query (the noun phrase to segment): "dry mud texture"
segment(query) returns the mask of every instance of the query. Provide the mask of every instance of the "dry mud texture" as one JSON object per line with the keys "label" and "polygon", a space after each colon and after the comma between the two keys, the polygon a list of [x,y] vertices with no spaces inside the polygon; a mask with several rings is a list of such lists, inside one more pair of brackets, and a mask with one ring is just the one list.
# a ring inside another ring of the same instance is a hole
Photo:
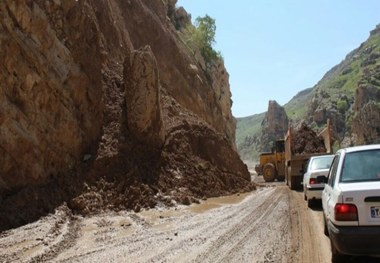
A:
{"label": "dry mud texture", "polygon": [[[207,200],[202,204],[168,209],[158,208],[137,213],[131,212],[112,212],[90,217],[73,216],[65,206],[60,207],[55,213],[25,226],[0,233],[0,262],[169,262],[308,262],[313,263],[331,262],[329,239],[323,233],[322,211],[319,206],[309,210],[303,200],[302,193],[291,191],[282,183],[270,183],[251,193]],[[379,262],[370,258],[349,258],[347,262]]]}
{"label": "dry mud texture", "polygon": [[[211,199],[189,207],[179,206],[171,209],[157,208],[140,212],[111,212],[89,217],[73,216],[70,210],[63,206],[57,209],[55,213],[43,218],[38,221],[19,228],[0,232],[0,262],[169,262],[281,262],[318,263],[331,262],[329,239],[323,233],[322,211],[318,205],[312,209],[308,209],[301,192],[290,191],[283,183],[262,183],[259,178],[258,184],[264,186],[251,193]],[[373,258],[349,257],[346,262],[380,262]]]}
{"label": "dry mud texture", "polygon": [[[0,200],[0,231],[20,226],[39,219],[43,215],[54,212],[55,208],[66,202],[68,207],[76,214],[91,215],[109,210],[118,211],[129,209],[137,212],[144,208],[152,208],[156,206],[173,206],[179,203],[187,205],[206,198],[245,192],[253,190],[255,186],[250,180],[250,176],[247,168],[236,153],[227,139],[217,132],[208,124],[199,120],[196,115],[184,109],[172,98],[163,91],[162,98],[163,110],[165,114],[164,120],[167,131],[167,136],[162,149],[153,149],[128,137],[127,131],[123,140],[117,140],[120,153],[112,158],[110,152],[105,159],[87,162],[77,167],[73,173],[65,177],[53,178],[41,186],[29,187],[11,192]],[[111,116],[119,116],[114,111]]]}

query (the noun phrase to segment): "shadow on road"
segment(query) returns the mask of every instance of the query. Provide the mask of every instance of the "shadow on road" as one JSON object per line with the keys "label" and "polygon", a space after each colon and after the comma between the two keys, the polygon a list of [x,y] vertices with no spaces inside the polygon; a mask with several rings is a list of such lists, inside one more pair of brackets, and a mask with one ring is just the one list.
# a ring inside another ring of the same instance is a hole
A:
{"label": "shadow on road", "polygon": [[380,258],[368,257],[355,257],[354,256],[346,258],[340,262],[344,263],[342,262],[347,263],[345,262],[350,263],[380,263]]}

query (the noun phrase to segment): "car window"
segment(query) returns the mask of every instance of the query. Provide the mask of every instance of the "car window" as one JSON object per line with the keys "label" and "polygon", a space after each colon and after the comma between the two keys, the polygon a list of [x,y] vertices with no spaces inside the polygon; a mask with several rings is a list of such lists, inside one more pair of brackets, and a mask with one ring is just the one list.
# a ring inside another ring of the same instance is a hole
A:
{"label": "car window", "polygon": [[331,168],[329,172],[328,179],[328,186],[329,184],[332,188],[334,185],[335,179],[338,166],[340,157],[340,155],[336,155],[333,160],[332,165],[331,163]]}
{"label": "car window", "polygon": [[380,181],[380,150],[369,150],[367,151],[363,151],[357,152],[347,153],[343,164],[342,170],[342,174],[340,180],[342,182],[353,182],[376,181]]}
{"label": "car window", "polygon": [[324,157],[314,158],[311,163],[311,168],[309,169],[313,170],[328,169],[329,169],[331,165],[332,161],[334,157],[335,156],[327,156],[329,157]]}

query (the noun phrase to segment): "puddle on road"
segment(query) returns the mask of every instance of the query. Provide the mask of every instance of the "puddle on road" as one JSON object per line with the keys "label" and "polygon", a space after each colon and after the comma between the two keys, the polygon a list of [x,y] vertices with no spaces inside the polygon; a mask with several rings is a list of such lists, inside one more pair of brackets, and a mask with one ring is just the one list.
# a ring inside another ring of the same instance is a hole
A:
{"label": "puddle on road", "polygon": [[239,203],[244,200],[247,196],[251,194],[252,193],[246,193],[242,194],[238,194],[229,196],[210,198],[206,200],[201,202],[201,204],[197,204],[193,205],[188,209],[191,211],[197,213],[203,213],[208,211],[212,209],[218,208],[224,205],[236,204]]}
{"label": "puddle on road", "polygon": [[[142,211],[136,215],[140,220],[139,224],[144,224],[149,227],[159,230],[168,230],[174,227],[172,223],[177,219],[184,216],[189,215],[189,213],[203,213],[213,209],[228,205],[236,204],[241,202],[252,193],[245,193],[243,194],[237,194],[229,196],[210,198],[204,201],[201,201],[201,204],[194,204],[188,207],[182,208],[181,207],[173,209],[158,210],[154,209]],[[115,234],[117,237],[121,235],[125,236],[130,235],[135,231],[135,226],[134,221],[121,216],[116,216],[112,217],[96,217],[85,221],[82,226],[81,233],[84,240],[95,242],[95,236],[104,229],[104,230],[115,229],[119,230]]]}
{"label": "puddle on road", "polygon": [[171,224],[174,219],[184,216],[189,213],[203,213],[208,211],[212,209],[218,208],[225,205],[237,204],[244,200],[244,199],[252,193],[245,193],[243,194],[237,194],[229,196],[210,198],[204,201],[201,201],[201,204],[194,204],[184,209],[180,208],[173,210],[160,210],[162,211],[154,210],[149,210],[140,212],[139,214],[144,220],[147,223],[154,228],[161,230],[167,230],[173,227]]}
{"label": "puddle on road", "polygon": [[186,211],[182,209],[176,209],[174,210],[148,210],[140,212],[139,215],[143,218],[145,222],[154,228],[158,230],[168,230],[172,228],[173,227],[171,223],[176,218],[180,217],[186,214]]}
{"label": "puddle on road", "polygon": [[164,219],[168,218],[177,217],[185,213],[184,212],[184,211],[180,209],[176,209],[178,210],[148,210],[140,212],[139,215],[141,215],[144,219],[145,221],[151,225],[154,225],[155,222],[160,219]]}

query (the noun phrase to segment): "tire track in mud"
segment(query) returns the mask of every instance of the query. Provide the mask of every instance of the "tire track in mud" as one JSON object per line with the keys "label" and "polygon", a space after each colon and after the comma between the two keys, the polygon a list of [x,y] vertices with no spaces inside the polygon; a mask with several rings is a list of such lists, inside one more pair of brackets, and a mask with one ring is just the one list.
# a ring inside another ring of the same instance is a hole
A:
{"label": "tire track in mud", "polygon": [[328,239],[324,240],[323,225],[320,221],[321,212],[308,209],[302,197],[302,193],[291,191],[283,184],[260,188],[240,199],[238,203],[226,204],[196,212],[184,207],[152,210],[145,213],[121,212],[114,212],[83,218],[73,218],[70,212],[63,210],[29,225],[0,234],[0,247],[1,251],[0,262],[89,262],[93,263],[120,262],[139,262],[143,263],[158,262],[245,262],[262,263],[272,262],[319,263],[330,262]]}
{"label": "tire track in mud", "polygon": [[[274,189],[267,194],[271,195],[265,199],[263,203],[258,206],[252,205],[245,216],[240,219],[240,215],[236,213],[237,220],[232,220],[232,224],[226,232],[218,237],[209,247],[206,251],[198,255],[194,262],[242,262],[251,261],[255,259],[259,261],[273,260],[279,257],[278,252],[280,252],[279,241],[275,239],[270,241],[268,245],[263,244],[267,242],[268,234],[267,227],[272,226],[271,232],[275,230],[273,222],[267,222],[272,218],[279,218],[278,211],[285,216],[279,216],[285,220],[275,227],[280,229],[281,234],[279,238],[286,236],[287,230],[286,210],[282,209],[276,209],[281,206],[285,206],[288,200],[284,200],[284,188],[279,188],[275,190]],[[258,239],[260,244],[256,247],[262,251],[253,251]],[[277,213],[276,217],[270,215]],[[247,203],[248,207],[252,203]],[[277,245],[278,249],[273,249]]]}
{"label": "tire track in mud", "polygon": [[306,202],[303,201],[303,193],[294,191],[289,191],[289,207],[291,219],[292,249],[292,262],[309,263],[327,263],[331,262],[331,255],[329,243],[329,239],[323,234],[323,225],[321,209],[320,207],[315,206],[314,210],[307,207]]}
{"label": "tire track in mud", "polygon": [[[247,226],[252,224],[258,218],[264,218],[266,214],[262,214],[266,207],[274,203],[272,199],[278,200],[282,194],[273,194],[276,192],[274,188],[267,188],[255,192],[240,204],[227,206],[220,209],[215,209],[199,214],[187,212],[183,213],[178,217],[168,218],[169,229],[161,229],[160,224],[155,226],[147,223],[138,215],[133,214],[128,216],[133,222],[135,232],[130,235],[122,237],[117,236],[89,250],[82,250],[80,254],[70,255],[72,253],[66,253],[57,257],[57,262],[107,262],[106,253],[113,254],[118,261],[126,260],[130,262],[196,262],[196,259],[202,251],[206,251],[220,235],[226,235],[225,240],[226,241],[237,232],[239,228],[243,228],[247,238],[252,234]],[[165,225],[166,219],[159,223]],[[204,262],[201,257],[198,262]],[[234,243],[239,243],[238,238]],[[254,204],[250,204],[251,199]],[[240,247],[244,247],[242,242]]]}
{"label": "tire track in mud", "polygon": [[[275,203],[275,205],[268,207],[264,216],[260,218],[255,222],[255,226],[251,228],[249,232],[242,238],[239,241],[234,247],[231,247],[226,257],[224,257],[223,261],[230,262],[243,262],[242,255],[246,255],[243,259],[248,259],[251,254],[252,247],[249,245],[252,243],[252,239],[256,239],[259,235],[261,242],[260,247],[263,251],[264,255],[264,262],[282,261],[283,257],[286,253],[290,246],[288,246],[290,240],[288,230],[290,220],[287,220],[287,215],[286,204],[287,200],[280,200],[284,197],[280,195],[271,201]],[[284,219],[280,224],[271,224],[265,220],[271,220],[277,217]],[[274,239],[268,239],[269,234],[266,230],[269,227],[271,231],[276,233]],[[276,212],[276,217],[272,215]],[[250,258],[254,258],[255,254]]]}
{"label": "tire track in mud", "polygon": [[[31,259],[30,262],[46,262],[52,260],[63,251],[67,249],[72,246],[73,246],[78,235],[79,229],[80,228],[78,219],[73,221],[68,221],[65,227],[64,226],[64,231],[58,235],[53,238],[56,240],[49,241],[53,243],[53,245],[49,245],[49,248],[42,254],[36,256]],[[47,241],[45,244],[48,243]]]}
{"label": "tire track in mud", "polygon": [[73,244],[76,237],[78,226],[78,220],[72,220],[71,212],[66,207],[60,207],[54,215],[49,216],[39,221],[18,229],[6,231],[7,232],[0,237],[0,248],[2,252],[0,256],[0,262],[45,262],[52,259],[62,251]]}
{"label": "tire track in mud", "polygon": [[[222,209],[209,212],[207,217],[203,214],[190,219],[192,223],[188,222],[186,229],[196,229],[184,234],[185,238],[176,241],[174,245],[161,248],[161,250],[152,257],[144,261],[138,262],[243,262],[252,261],[254,256],[261,258],[261,262],[265,262],[265,259],[272,260],[283,256],[287,246],[284,246],[280,239],[284,240],[289,245],[288,237],[288,216],[283,216],[283,222],[276,222],[274,237],[271,241],[267,241],[268,234],[265,228],[269,224],[265,221],[271,218],[271,214],[279,210],[281,214],[287,214],[287,200],[283,198],[285,189],[266,188],[254,194],[238,205],[233,205]],[[176,229],[180,234],[185,229]],[[264,249],[262,245],[264,243],[269,243]],[[274,225],[269,222],[272,227]],[[260,262],[259,258],[256,262]]]}
{"label": "tire track in mud", "polygon": [[[126,218],[133,222],[136,233],[126,236],[118,235],[114,236],[118,231],[109,221],[109,225],[99,226],[99,228],[95,230],[92,236],[100,236],[94,240],[98,243],[96,246],[86,250],[76,251],[75,255],[71,255],[72,253],[63,254],[58,257],[55,262],[108,262],[109,258],[107,255],[107,251],[118,248],[132,254],[141,252],[141,247],[130,246],[130,244],[138,244],[156,242],[160,237],[160,233],[155,233],[147,234],[148,230],[152,227],[149,223],[137,214],[128,214]],[[110,216],[99,216],[98,222],[107,221],[109,217],[113,217],[111,212]],[[83,225],[81,229],[78,230],[78,238],[83,238]],[[99,255],[104,256],[107,260],[103,260],[99,259]],[[136,262],[127,260],[127,262]]]}

